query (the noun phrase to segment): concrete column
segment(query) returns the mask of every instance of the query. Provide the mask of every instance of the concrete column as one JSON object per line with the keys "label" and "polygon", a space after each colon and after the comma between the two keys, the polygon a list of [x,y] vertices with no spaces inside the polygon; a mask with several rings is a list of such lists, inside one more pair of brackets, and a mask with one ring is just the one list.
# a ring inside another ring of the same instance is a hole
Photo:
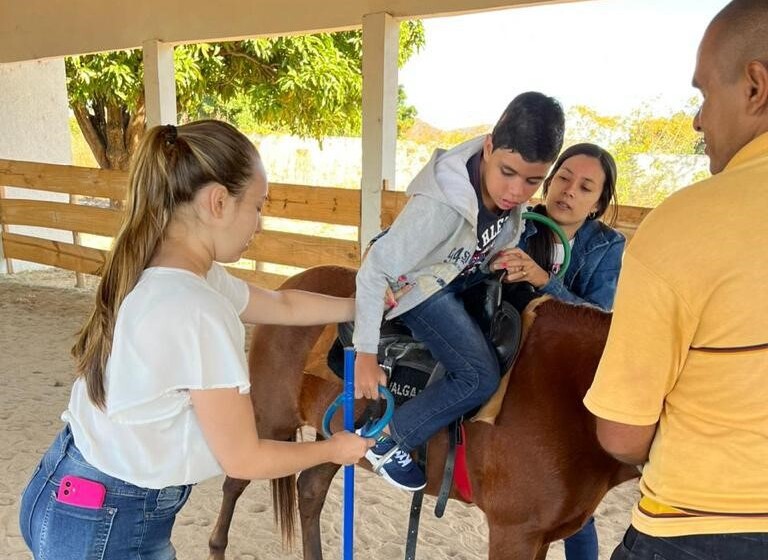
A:
{"label": "concrete column", "polygon": [[393,189],[395,177],[395,158],[397,126],[399,22],[387,13],[376,13],[363,16],[363,59],[362,63],[363,79],[362,104],[362,164],[360,241],[361,251],[365,250],[368,242],[380,230],[381,218],[381,193],[387,184]]}
{"label": "concrete column", "polygon": [[143,42],[144,82],[147,128],[162,124],[177,124],[176,97],[176,92],[174,70],[173,45],[154,40]]}

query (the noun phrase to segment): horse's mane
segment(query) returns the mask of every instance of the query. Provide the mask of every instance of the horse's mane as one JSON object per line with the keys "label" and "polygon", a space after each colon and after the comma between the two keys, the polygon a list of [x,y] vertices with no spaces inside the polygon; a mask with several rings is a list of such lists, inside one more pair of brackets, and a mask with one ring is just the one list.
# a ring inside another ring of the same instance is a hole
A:
{"label": "horse's mane", "polygon": [[528,335],[540,332],[549,332],[553,329],[563,331],[569,331],[576,328],[581,332],[606,333],[611,321],[612,314],[588,305],[577,305],[566,303],[548,296],[543,296],[532,301],[526,308],[523,313],[524,332]]}
{"label": "horse's mane", "polygon": [[[508,384],[531,379],[559,375],[564,361],[574,365],[570,360],[576,355],[583,356],[590,355],[595,367],[605,342],[612,315],[590,306],[564,303],[549,296],[543,296],[529,302],[522,315],[523,327],[523,340],[520,352],[510,372],[504,377],[497,392],[474,418],[493,424],[506,398]],[[585,391],[594,374],[594,367],[567,368]]]}
{"label": "horse's mane", "polygon": [[612,315],[591,306],[570,304],[548,297],[539,302],[535,301],[525,310],[534,314],[534,319],[527,332],[515,369],[517,375],[549,376],[554,374],[561,383],[566,378],[575,380],[579,387],[585,391],[591,383],[604,348],[607,337]]}

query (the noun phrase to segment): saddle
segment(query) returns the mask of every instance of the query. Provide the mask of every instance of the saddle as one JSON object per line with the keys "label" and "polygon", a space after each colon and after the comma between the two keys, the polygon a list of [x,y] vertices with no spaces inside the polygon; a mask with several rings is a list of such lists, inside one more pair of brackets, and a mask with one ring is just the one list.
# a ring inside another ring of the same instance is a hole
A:
{"label": "saddle", "polygon": [[[422,391],[431,382],[441,377],[445,372],[444,368],[434,357],[424,343],[414,338],[411,332],[403,322],[397,319],[382,322],[377,360],[388,376],[388,387],[395,398],[395,405],[399,406]],[[466,291],[463,295],[465,308],[476,321],[496,351],[502,377],[510,369],[518,353],[522,336],[522,324],[520,314],[512,304],[502,300],[502,286],[500,280],[492,278]],[[327,361],[329,367],[338,377],[343,378],[343,348],[352,344],[354,322],[339,324],[337,338],[329,350]]]}

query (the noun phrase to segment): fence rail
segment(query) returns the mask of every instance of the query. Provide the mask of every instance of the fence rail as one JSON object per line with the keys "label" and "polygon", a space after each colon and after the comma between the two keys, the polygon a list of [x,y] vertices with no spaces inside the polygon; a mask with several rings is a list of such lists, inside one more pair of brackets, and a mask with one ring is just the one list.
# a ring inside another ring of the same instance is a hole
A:
{"label": "fence rail", "polygon": [[[106,259],[106,250],[54,240],[7,230],[11,226],[32,226],[110,237],[117,233],[122,215],[120,209],[83,204],[81,197],[119,201],[124,200],[127,186],[127,172],[0,159],[0,186],[76,195],[72,203],[5,197],[0,197],[0,252],[7,259],[15,259],[53,266],[81,273],[98,274]],[[303,232],[308,221],[327,225],[332,234],[333,226],[360,226],[360,190],[281,184],[271,184],[265,211],[267,216],[294,220],[295,231],[263,230],[244,254],[243,268],[229,267],[233,273],[247,280],[270,287],[278,286],[285,278],[285,274],[262,271],[263,263],[303,268],[324,264],[337,264],[355,267],[359,265],[360,246],[358,242],[327,235],[310,235]],[[408,200],[403,192],[383,191],[382,196],[381,226],[389,226]],[[616,227],[630,237],[650,209],[630,206],[620,206]]]}

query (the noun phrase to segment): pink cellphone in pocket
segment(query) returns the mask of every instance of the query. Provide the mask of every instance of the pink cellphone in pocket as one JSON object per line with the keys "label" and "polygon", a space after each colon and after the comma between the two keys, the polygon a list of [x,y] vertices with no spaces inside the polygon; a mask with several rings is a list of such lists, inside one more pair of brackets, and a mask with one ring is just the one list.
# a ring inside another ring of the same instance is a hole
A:
{"label": "pink cellphone in pocket", "polygon": [[97,509],[103,506],[106,491],[105,487],[101,483],[82,478],[75,476],[67,475],[62,478],[57,495],[57,499],[59,502],[86,508]]}

